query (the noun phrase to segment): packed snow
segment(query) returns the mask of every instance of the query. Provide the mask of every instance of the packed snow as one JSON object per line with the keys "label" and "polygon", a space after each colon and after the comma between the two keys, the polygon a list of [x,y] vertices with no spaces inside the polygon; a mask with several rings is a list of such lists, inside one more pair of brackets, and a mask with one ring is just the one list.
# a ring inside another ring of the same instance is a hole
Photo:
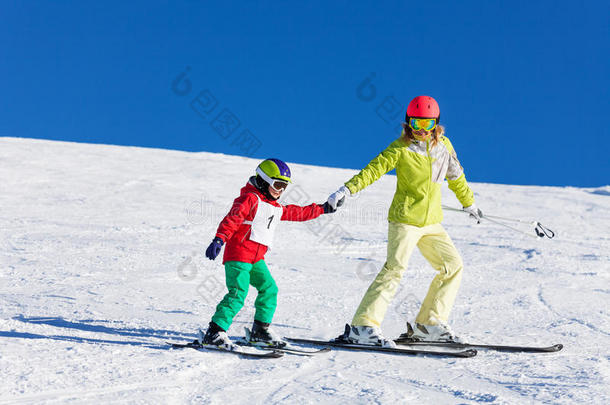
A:
{"label": "packed snow", "polygon": [[[447,212],[443,223],[463,257],[466,269],[450,322],[454,330],[471,342],[540,345],[564,343],[564,350],[550,354],[501,353],[481,350],[475,358],[465,359],[408,356],[338,350],[312,357],[286,355],[280,359],[252,360],[225,353],[170,349],[166,342],[190,342],[198,328],[206,326],[224,292],[224,273],[220,258],[211,263],[203,254],[224,214],[260,161],[238,156],[0,137],[0,267],[0,403],[364,403],[487,403],[502,404],[545,403],[610,403],[610,186],[592,189],[470,183],[483,213],[540,221],[558,234],[554,239],[535,239],[489,222],[476,223],[463,213]],[[368,286],[385,261],[387,213],[397,178],[388,174],[348,202],[339,212],[304,223],[281,223],[267,261],[279,287],[279,303],[274,322],[276,331],[285,336],[329,339],[341,334]],[[405,321],[413,319],[435,272],[416,251],[382,326],[386,335],[395,337],[405,331]],[[323,201],[357,171],[290,163],[294,180],[283,202],[303,204]],[[251,290],[244,308],[238,315],[228,334],[236,338],[252,322],[255,291]],[[456,197],[444,186],[442,203],[459,208]],[[520,229],[534,231],[525,224]]]}

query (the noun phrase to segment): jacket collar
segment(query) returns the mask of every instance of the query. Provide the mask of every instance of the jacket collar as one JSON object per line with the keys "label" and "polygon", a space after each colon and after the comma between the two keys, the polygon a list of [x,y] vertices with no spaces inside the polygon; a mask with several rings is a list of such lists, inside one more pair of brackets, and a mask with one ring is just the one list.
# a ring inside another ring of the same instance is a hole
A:
{"label": "jacket collar", "polygon": [[241,195],[249,193],[253,193],[259,197],[263,201],[276,206],[280,205],[277,200],[273,200],[269,198],[254,185],[255,180],[255,176],[251,176],[248,182],[241,190]]}

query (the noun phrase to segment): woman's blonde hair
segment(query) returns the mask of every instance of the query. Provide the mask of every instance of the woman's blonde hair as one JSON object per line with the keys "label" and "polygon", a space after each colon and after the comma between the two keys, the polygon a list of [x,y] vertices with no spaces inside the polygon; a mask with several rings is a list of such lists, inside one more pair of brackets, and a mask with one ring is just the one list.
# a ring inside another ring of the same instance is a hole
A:
{"label": "woman's blonde hair", "polygon": [[[444,134],[445,130],[444,126],[437,125],[432,132],[431,141],[432,146],[436,146],[440,139]],[[403,122],[402,125],[403,129],[402,138],[408,143],[412,142],[412,141],[416,140],[413,134],[412,135],[412,130],[406,122]]]}

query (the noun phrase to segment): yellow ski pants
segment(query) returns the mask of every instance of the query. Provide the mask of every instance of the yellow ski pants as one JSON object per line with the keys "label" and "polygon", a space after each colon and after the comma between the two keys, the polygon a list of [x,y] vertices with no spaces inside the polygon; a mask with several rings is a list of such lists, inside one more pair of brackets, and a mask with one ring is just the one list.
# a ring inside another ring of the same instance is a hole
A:
{"label": "yellow ski pants", "polygon": [[441,224],[436,224],[420,227],[390,221],[388,233],[387,261],[366,292],[352,320],[352,326],[380,326],[386,314],[388,307],[396,292],[413,250],[417,246],[422,254],[439,273],[434,277],[415,321],[420,324],[435,325],[440,321],[447,322],[461,281],[463,264],[460,256],[449,236]]}

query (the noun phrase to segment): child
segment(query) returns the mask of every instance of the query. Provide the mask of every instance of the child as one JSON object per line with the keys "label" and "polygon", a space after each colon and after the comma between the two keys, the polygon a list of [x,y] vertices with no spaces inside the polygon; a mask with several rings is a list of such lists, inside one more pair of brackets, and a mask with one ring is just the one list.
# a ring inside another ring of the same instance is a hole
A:
{"label": "child", "polygon": [[291,173],[286,163],[277,159],[267,159],[258,165],[256,173],[241,190],[240,196],[235,199],[232,208],[219,225],[215,237],[206,251],[206,257],[213,261],[218,255],[222,247],[226,243],[223,261],[228,292],[218,305],[205,334],[200,329],[198,343],[219,346],[228,350],[238,350],[236,346],[228,337],[226,332],[230,326],[234,317],[242,309],[250,284],[258,290],[255,308],[254,322],[250,336],[250,342],[257,342],[280,347],[287,344],[269,328],[277,305],[277,286],[264,260],[264,256],[272,242],[274,231],[279,221],[305,221],[314,219],[323,214],[336,212],[328,203],[322,204],[313,204],[303,207],[295,205],[282,205],[277,201],[291,181]]}

